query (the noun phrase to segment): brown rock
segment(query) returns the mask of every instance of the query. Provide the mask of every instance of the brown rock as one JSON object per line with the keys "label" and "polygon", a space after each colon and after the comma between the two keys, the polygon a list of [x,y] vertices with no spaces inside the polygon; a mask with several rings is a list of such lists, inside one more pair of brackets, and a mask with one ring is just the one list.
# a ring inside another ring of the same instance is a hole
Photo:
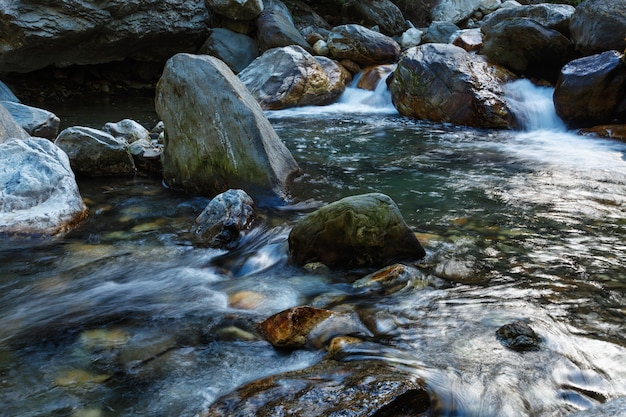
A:
{"label": "brown rock", "polygon": [[266,319],[258,325],[259,332],[274,346],[281,347],[299,348],[307,345],[309,333],[320,323],[335,313],[331,312],[333,311],[306,306],[298,306],[278,313]]}
{"label": "brown rock", "polygon": [[380,65],[367,67],[363,70],[360,78],[357,84],[357,87],[363,89],[373,91],[376,89],[380,82],[386,80],[388,76],[392,73],[395,68],[395,65],[388,64],[386,65]]}

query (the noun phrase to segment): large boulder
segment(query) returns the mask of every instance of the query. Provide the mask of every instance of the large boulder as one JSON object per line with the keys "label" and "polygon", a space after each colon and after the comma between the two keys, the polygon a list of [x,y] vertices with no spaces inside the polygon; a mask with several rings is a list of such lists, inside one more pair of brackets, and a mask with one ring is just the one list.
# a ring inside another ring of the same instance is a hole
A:
{"label": "large boulder", "polygon": [[341,89],[338,93],[331,90],[331,81],[329,75],[315,57],[299,46],[287,46],[289,47],[275,48],[267,51],[253,62],[239,74],[239,78],[261,105],[265,109],[273,110],[306,105],[322,105],[331,103],[346,89],[335,83],[333,87]]}
{"label": "large boulder", "polygon": [[223,16],[233,20],[251,20],[256,18],[263,10],[264,5],[262,0],[205,0],[210,9]]}
{"label": "large boulder", "polygon": [[329,416],[423,416],[432,415],[431,400],[423,382],[412,373],[401,370],[383,361],[357,361],[339,362],[332,360],[325,360],[315,365],[301,370],[287,372],[250,382],[231,393],[219,398],[204,412],[199,415],[203,417],[258,416],[296,416],[306,417]]}
{"label": "large boulder", "polygon": [[602,53],[582,58],[572,61],[563,67],[556,85],[553,98],[557,114],[570,127],[583,127],[609,123],[617,121],[622,122],[626,121],[626,68],[623,62],[623,55],[616,51],[607,51]]}
{"label": "large boulder", "polygon": [[564,4],[556,4],[542,3],[539,4],[515,7],[503,7],[485,17],[482,22],[481,29],[484,33],[491,32],[493,27],[507,20],[517,18],[528,18],[549,29],[553,29],[567,36],[569,32],[570,21],[576,9],[572,6]]}
{"label": "large boulder", "polygon": [[225,62],[231,69],[234,73],[238,73],[248,66],[253,60],[259,56],[259,48],[256,40],[244,34],[237,33],[233,31],[223,28],[215,28],[210,30],[210,35],[198,51],[201,54],[208,54],[216,57]]}
{"label": "large boulder", "polygon": [[329,34],[327,42],[331,57],[338,60],[348,59],[365,66],[369,65],[391,63],[396,61],[401,51],[401,47],[395,40],[381,33],[366,28],[360,25],[354,24],[349,24],[336,27]]}
{"label": "large boulder", "polygon": [[128,144],[125,139],[115,137],[105,132],[87,127],[75,126],[63,130],[56,138],[55,144],[68,155],[72,169],[76,175],[95,176],[120,175],[130,175],[135,173],[136,169],[131,155],[128,149]]}
{"label": "large boulder", "polygon": [[16,121],[11,114],[5,107],[0,105],[0,144],[11,138],[24,139],[28,138],[30,136]]}
{"label": "large boulder", "polygon": [[338,2],[343,3],[342,12],[345,21],[350,22],[361,22],[361,24],[369,26],[378,26],[381,32],[389,36],[394,36],[401,35],[407,28],[407,23],[400,9],[393,3],[389,0],[360,0],[358,1]]}
{"label": "large boulder", "polygon": [[516,126],[516,121],[504,97],[503,85],[515,76],[503,68],[488,62],[484,56],[469,53],[459,47],[448,44],[426,44],[406,50],[390,80],[389,86],[394,104],[400,113],[407,116],[438,122],[445,122],[483,128],[510,128]]}
{"label": "large boulder", "polygon": [[90,0],[66,0],[60,1],[38,0],[18,0],[3,3],[0,12],[0,73],[29,72],[52,65],[62,67],[74,64],[98,64],[133,58],[139,61],[161,61],[177,52],[196,51],[206,37],[206,28],[211,16],[203,0],[177,1],[150,0],[129,2],[125,0],[102,1]]}
{"label": "large boulder", "polygon": [[431,17],[432,21],[448,21],[457,24],[469,18],[475,11],[479,10],[481,3],[485,0],[440,0],[431,10]]}
{"label": "large boulder", "polygon": [[81,197],[66,154],[50,141],[42,138],[30,138],[26,139],[12,139],[0,144],[0,237],[40,237],[53,236],[67,232],[87,215],[87,209]]}
{"label": "large boulder", "polygon": [[624,51],[626,47],[626,0],[587,0],[580,4],[571,18],[570,25],[570,32],[577,49],[582,55],[590,55],[609,50],[615,50]]}
{"label": "large boulder", "polygon": [[524,17],[510,18],[482,29],[484,35],[481,53],[499,64],[508,68],[517,74],[532,77],[544,78],[552,82],[556,81],[560,70],[572,57],[573,50],[570,40],[558,31],[544,26],[533,19]]}
{"label": "large boulder", "polygon": [[257,27],[257,38],[259,42],[259,46],[262,52],[272,48],[294,45],[300,46],[311,52],[313,51],[304,37],[297,29],[294,24],[293,18],[288,8],[279,0],[264,0],[265,8],[256,21]]}
{"label": "large boulder", "polygon": [[10,101],[0,101],[0,104],[8,110],[16,121],[30,136],[41,137],[53,140],[58,133],[60,124],[60,119],[53,113],[49,111]]}
{"label": "large boulder", "polygon": [[348,267],[381,266],[397,259],[419,259],[425,256],[425,252],[415,235],[406,224],[395,202],[385,194],[371,193],[362,195],[347,197],[323,207],[299,220],[290,233],[288,239],[290,252],[294,260],[299,264],[319,261],[330,267]]}
{"label": "large boulder", "polygon": [[157,87],[155,104],[157,112],[165,125],[165,148],[163,156],[163,175],[167,185],[194,193],[213,196],[232,188],[244,189],[257,201],[256,194],[286,197],[289,181],[300,171],[293,157],[277,135],[257,102],[237,76],[219,59],[205,55],[177,54],[168,61]]}

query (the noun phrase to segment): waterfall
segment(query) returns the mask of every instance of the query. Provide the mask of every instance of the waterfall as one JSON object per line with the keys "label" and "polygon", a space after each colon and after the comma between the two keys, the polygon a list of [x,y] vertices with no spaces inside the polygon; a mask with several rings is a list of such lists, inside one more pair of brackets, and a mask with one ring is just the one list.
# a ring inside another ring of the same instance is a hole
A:
{"label": "waterfall", "polygon": [[513,112],[522,125],[523,129],[527,131],[544,130],[550,130],[565,131],[566,127],[562,120],[558,117],[555,110],[552,97],[554,88],[537,86],[527,79],[520,79],[507,84],[505,87],[505,96]]}

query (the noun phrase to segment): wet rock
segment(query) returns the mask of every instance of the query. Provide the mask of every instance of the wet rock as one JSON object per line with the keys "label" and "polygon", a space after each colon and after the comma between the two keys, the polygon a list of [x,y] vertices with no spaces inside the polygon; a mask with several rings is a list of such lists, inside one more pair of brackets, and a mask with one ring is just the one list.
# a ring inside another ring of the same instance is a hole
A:
{"label": "wet rock", "polygon": [[209,8],[219,14],[233,20],[251,20],[256,18],[263,10],[263,0],[207,0],[206,3]]}
{"label": "wet rock", "polygon": [[140,61],[159,62],[178,52],[195,52],[206,38],[206,28],[211,16],[204,0],[174,1],[150,0],[135,2],[116,0],[104,2],[92,0],[71,0],[55,2],[44,0],[7,2],[0,10],[0,20],[4,23],[0,28],[0,73],[18,72],[26,73],[50,66],[86,65],[118,61],[130,58]]}
{"label": "wet rock", "polygon": [[585,136],[591,136],[604,138],[617,139],[626,142],[626,124],[614,124],[612,125],[602,125],[596,126],[589,128],[584,128],[579,130],[578,134]]}
{"label": "wet rock", "polygon": [[329,55],[330,51],[328,47],[327,42],[324,40],[318,40],[312,45],[313,49],[317,56],[325,56]]}
{"label": "wet rock", "polygon": [[259,48],[256,40],[244,34],[240,34],[224,28],[215,28],[211,30],[208,38],[197,53],[212,55],[225,62],[234,73],[238,73],[248,66],[253,60],[259,56]]}
{"label": "wet rock", "polygon": [[295,261],[301,265],[314,261],[319,261],[330,267],[382,266],[395,259],[418,259],[425,256],[425,252],[416,237],[406,224],[397,206],[390,197],[379,193],[372,193],[348,197],[325,206],[299,220],[290,233],[288,238],[290,252]]}
{"label": "wet rock", "polygon": [[502,326],[496,332],[496,337],[502,345],[510,349],[518,351],[527,351],[539,349],[539,345],[541,340],[539,337],[529,325],[523,321],[519,320]]}
{"label": "wet rock", "polygon": [[426,31],[422,37],[422,43],[450,43],[455,35],[460,29],[457,25],[451,22],[447,21],[433,21],[429,26]]}
{"label": "wet rock", "polygon": [[87,209],[81,197],[66,154],[49,140],[41,138],[28,138],[26,139],[12,139],[0,144],[0,236],[16,236],[20,237],[39,236],[54,236],[67,232],[87,215]]}
{"label": "wet rock", "polygon": [[479,10],[480,5],[484,0],[440,0],[436,6],[431,9],[431,17],[432,21],[445,21],[457,24],[469,18],[475,11]]}
{"label": "wet rock", "polygon": [[265,8],[256,21],[257,25],[257,38],[259,42],[259,46],[262,52],[273,48],[293,45],[297,45],[312,53],[313,52],[303,35],[298,30],[294,24],[293,18],[288,8],[279,0],[265,0]]}
{"label": "wet rock", "polygon": [[328,76],[330,84],[327,93],[329,103],[334,103],[339,99],[352,80],[352,74],[338,62],[325,56],[315,56],[315,58],[322,67]]}
{"label": "wet rock", "polygon": [[585,1],[578,6],[572,16],[569,28],[574,42],[578,51],[584,55],[590,55],[599,53],[610,50],[624,51],[626,48],[626,40],[624,35],[626,32],[626,0],[595,0],[593,1]]}
{"label": "wet rock", "polygon": [[263,303],[267,301],[267,297],[265,295],[258,292],[248,291],[239,291],[229,295],[228,299],[228,303],[230,307],[237,309],[241,309],[250,310],[260,307]]}
{"label": "wet rock", "polygon": [[256,59],[244,70],[239,74],[239,78],[264,109],[281,109],[299,106],[328,104],[336,100],[345,88],[345,82],[342,86],[334,83],[335,92],[331,88],[331,81],[329,75],[318,61],[304,49],[298,46],[287,46],[289,47],[276,48],[266,51],[263,55]]}
{"label": "wet rock", "polygon": [[361,343],[362,339],[356,337],[350,336],[338,336],[333,338],[332,338],[328,345],[327,345],[326,349],[331,357],[334,357],[344,353],[347,347],[351,345],[355,345]]}
{"label": "wet rock", "polygon": [[548,28],[529,18],[510,18],[493,25],[489,25],[487,29],[483,27],[483,45],[481,53],[499,64],[508,68],[517,74],[526,76],[546,79],[552,82],[556,81],[560,69],[572,58],[573,50],[570,40],[558,31]]}
{"label": "wet rock", "polygon": [[602,404],[592,407],[588,409],[569,414],[568,413],[567,417],[618,417],[623,416],[624,412],[626,409],[626,397],[621,397],[614,399],[610,400]]}
{"label": "wet rock", "polygon": [[[165,147],[163,157],[163,178],[170,186],[203,195],[213,196],[232,188],[244,189],[254,198],[258,195],[286,198],[288,185],[292,177],[298,173],[299,169],[290,152],[280,140],[257,102],[244,85],[221,60],[205,55],[179,54],[170,59],[157,86],[156,97],[156,110],[165,125]],[[211,90],[199,87],[204,85],[211,86]]]}
{"label": "wet rock", "polygon": [[469,53],[461,48],[448,44],[426,44],[405,51],[391,79],[389,86],[394,104],[401,114],[427,120],[484,128],[509,128],[515,126],[515,119],[504,97],[503,86],[506,82],[515,78],[512,73],[487,61],[483,56]]}
{"label": "wet rock", "polygon": [[385,82],[389,76],[395,69],[395,65],[388,64],[386,65],[379,65],[367,67],[362,70],[361,76],[357,84],[357,87],[363,89],[372,91],[376,90],[376,89],[381,82]]}
{"label": "wet rock", "polygon": [[566,36],[569,36],[569,29],[570,21],[576,9],[572,6],[564,4],[556,4],[543,3],[539,4],[513,7],[503,7],[485,17],[482,22],[481,29],[484,33],[493,31],[493,27],[501,23],[510,19],[523,18],[527,18],[532,20],[544,27],[550,29],[555,30]]}
{"label": "wet rock", "polygon": [[125,140],[129,144],[139,140],[145,140],[150,141],[151,139],[150,132],[143,126],[139,123],[131,119],[124,119],[115,123],[111,122],[107,123],[103,126],[102,130],[116,138]]}
{"label": "wet rock", "polygon": [[466,29],[458,32],[456,36],[452,42],[453,45],[458,46],[465,50],[469,52],[476,52],[480,50],[483,44],[483,39],[482,32],[478,29]]}
{"label": "wet rock", "polygon": [[0,144],[12,138],[22,139],[26,139],[30,137],[30,136],[16,121],[8,110],[4,106],[0,106]]}
{"label": "wet rock", "polygon": [[616,51],[608,51],[598,54],[578,59],[570,62],[561,69],[560,75],[554,91],[554,102],[557,115],[570,127],[581,127],[612,123],[616,120],[626,121],[626,68],[622,62],[623,55]]}
{"label": "wet rock", "polygon": [[330,51],[330,56],[337,60],[349,59],[360,65],[369,65],[390,63],[394,63],[399,55],[401,50],[400,45],[393,39],[385,35],[355,24],[349,24],[336,27],[330,32],[327,43]]}
{"label": "wet rock", "polygon": [[275,375],[246,384],[235,391],[220,398],[205,412],[201,413],[201,417],[234,416],[246,416],[251,415],[262,416],[295,415],[303,417],[332,416],[401,416],[424,417],[432,413],[430,397],[423,383],[413,375],[397,369],[381,361],[353,361],[344,363],[331,360],[327,360],[306,369]]}
{"label": "wet rock", "polygon": [[9,101],[2,101],[0,104],[6,108],[16,121],[30,136],[41,137],[52,140],[55,138],[58,133],[60,124],[60,120],[56,115],[49,111]]}
{"label": "wet rock", "polygon": [[54,143],[65,152],[69,157],[72,169],[76,175],[96,176],[117,175],[127,175],[134,174],[136,170],[132,157],[129,152],[126,140],[116,138],[105,132],[87,127],[76,126],[62,130]]}
{"label": "wet rock", "polygon": [[196,240],[211,247],[231,248],[235,246],[242,233],[250,228],[254,219],[254,203],[251,197],[242,190],[238,189],[231,189],[214,197],[208,205],[196,219],[191,231]]}
{"label": "wet rock", "polygon": [[362,0],[358,1],[347,2],[343,3],[342,14],[346,22],[358,22],[369,27],[378,26],[381,32],[389,36],[394,36],[402,34],[407,28],[406,20],[397,6],[389,0]]}
{"label": "wet rock", "polygon": [[155,144],[156,141],[143,139],[139,139],[129,144],[128,149],[133,159],[134,164],[137,170],[138,175],[159,177],[162,173],[162,163],[161,159],[163,148],[161,145]]}
{"label": "wet rock", "polygon": [[423,281],[423,274],[416,268],[401,264],[395,264],[381,269],[358,280],[353,283],[353,287],[370,291],[382,292],[386,294],[390,294],[399,290],[416,281]]}

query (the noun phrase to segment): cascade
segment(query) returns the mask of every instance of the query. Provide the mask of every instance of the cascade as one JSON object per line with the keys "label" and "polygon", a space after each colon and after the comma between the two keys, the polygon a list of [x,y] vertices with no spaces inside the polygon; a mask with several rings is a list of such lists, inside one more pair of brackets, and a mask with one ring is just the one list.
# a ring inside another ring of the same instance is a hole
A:
{"label": "cascade", "polygon": [[524,130],[528,131],[541,130],[549,130],[566,131],[565,123],[557,116],[554,106],[552,97],[554,88],[537,86],[527,79],[520,79],[507,84],[505,87],[505,95],[513,112],[521,123]]}

